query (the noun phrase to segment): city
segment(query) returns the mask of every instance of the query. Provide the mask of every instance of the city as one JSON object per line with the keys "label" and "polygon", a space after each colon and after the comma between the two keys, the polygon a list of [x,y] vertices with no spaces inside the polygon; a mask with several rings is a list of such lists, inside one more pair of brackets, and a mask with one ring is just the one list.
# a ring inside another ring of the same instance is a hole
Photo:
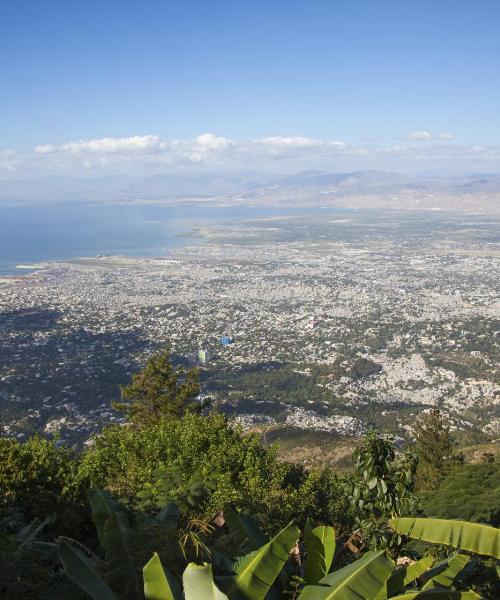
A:
{"label": "city", "polygon": [[[188,365],[199,364],[202,376],[202,397],[247,428],[268,427],[330,432],[342,435],[359,435],[374,427],[411,440],[412,426],[418,413],[436,405],[447,413],[452,428],[489,438],[500,433],[500,327],[498,219],[476,215],[399,211],[328,211],[323,215],[261,218],[195,231],[202,243],[173,250],[167,257],[148,259],[103,256],[49,264],[26,275],[3,278],[0,288],[0,328],[1,334],[0,401],[2,434],[23,437],[35,431],[56,435],[72,443],[82,443],[106,422],[121,422],[109,404],[120,397],[119,384],[125,384],[151,353],[168,346],[177,362]],[[221,344],[219,337],[229,335],[231,343]]]}

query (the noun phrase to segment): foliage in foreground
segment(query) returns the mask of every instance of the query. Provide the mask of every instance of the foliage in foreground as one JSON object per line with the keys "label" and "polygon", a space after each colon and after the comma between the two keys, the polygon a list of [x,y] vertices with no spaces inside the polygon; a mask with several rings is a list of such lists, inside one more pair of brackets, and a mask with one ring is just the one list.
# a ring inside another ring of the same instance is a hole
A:
{"label": "foliage in foreground", "polygon": [[[208,553],[196,563],[189,563],[182,574],[183,593],[180,580],[164,565],[156,552],[144,567],[142,579],[135,570],[129,549],[130,526],[124,512],[119,510],[98,490],[91,490],[90,499],[101,545],[104,551],[104,560],[97,560],[70,541],[61,542],[59,553],[67,575],[95,600],[131,600],[139,597],[142,589],[147,600],[202,600],[209,597],[224,600],[263,600],[270,595],[276,598],[292,594],[300,600],[355,599],[375,600],[413,598],[447,598],[469,600],[480,597],[476,592],[463,590],[460,577],[473,559],[471,555],[455,552],[437,563],[431,555],[396,567],[384,550],[369,551],[360,558],[341,568],[330,569],[335,562],[335,533],[332,527],[319,526],[315,528],[308,522],[302,536],[298,528],[291,522],[270,539],[266,539],[253,520],[227,507],[225,511],[230,529],[247,543],[250,552],[238,558],[223,556],[220,552]],[[401,534],[421,540],[442,544],[500,559],[500,530],[485,525],[439,520],[399,518],[391,521],[391,526]],[[172,528],[177,526],[175,508],[170,505],[152,519],[169,521]]]}
{"label": "foliage in foreground", "polygon": [[153,511],[174,500],[184,516],[209,518],[228,501],[252,513],[265,531],[272,531],[293,519],[303,525],[308,516],[334,524],[341,532],[351,531],[352,519],[348,492],[343,481],[329,469],[307,471],[303,468],[278,461],[276,447],[263,448],[257,435],[244,435],[221,415],[204,416],[189,414],[180,419],[169,419],[138,430],[128,427],[109,427],[96,437],[93,444],[78,454],[54,442],[35,437],[25,442],[0,438],[0,514],[14,508],[24,514],[26,522],[55,512],[58,518],[52,528],[57,533],[85,539],[90,534],[91,523],[86,501],[86,493],[91,483],[106,490],[129,507]]}
{"label": "foliage in foreground", "polygon": [[415,514],[418,509],[418,501],[415,495],[415,476],[418,463],[418,456],[410,450],[397,457],[394,442],[371,432],[360,447],[354,452],[355,472],[353,479],[353,486],[351,503],[354,516],[354,522],[362,534],[364,543],[372,548],[396,548],[400,543],[400,537],[387,527],[387,518],[405,514]]}
{"label": "foliage in foreground", "polygon": [[181,419],[164,420],[157,424],[137,430],[125,427],[107,428],[95,441],[92,447],[82,455],[78,474],[82,479],[108,491],[131,507],[147,510],[159,509],[168,502],[175,501],[184,515],[209,518],[227,502],[252,512],[266,531],[282,526],[292,519],[304,524],[306,517],[316,515],[322,522],[331,522],[346,530],[351,526],[349,500],[342,481],[329,469],[308,472],[301,467],[279,462],[275,448],[263,448],[257,435],[243,435],[240,429],[230,426],[222,415],[203,416],[188,414]]}
{"label": "foliage in foreground", "polygon": [[48,514],[54,513],[59,517],[54,526],[58,527],[63,524],[67,532],[80,532],[84,517],[86,501],[86,492],[90,482],[82,480],[79,474],[79,457],[74,451],[38,436],[34,436],[21,443],[16,440],[0,438],[0,514],[13,510],[21,513],[26,522],[36,518],[43,519]]}
{"label": "foliage in foreground", "polygon": [[[20,450],[16,441],[0,445],[4,456],[11,460],[0,495],[5,506],[14,501],[61,509],[56,524],[47,524],[52,532],[63,533],[58,542],[60,559],[81,589],[93,597],[122,599],[143,598],[143,579],[179,587],[183,581],[186,600],[211,596],[196,596],[198,585],[220,598],[252,600],[263,596],[254,594],[252,580],[261,581],[261,571],[245,570],[256,563],[258,551],[267,565],[269,555],[282,557],[263,578],[271,595],[276,588],[283,597],[307,599],[372,597],[373,587],[364,588],[364,581],[376,579],[381,564],[391,565],[375,600],[417,593],[414,581],[425,587],[418,597],[473,598],[465,591],[472,586],[488,598],[499,597],[492,563],[465,555],[464,551],[498,556],[498,549],[462,543],[465,529],[481,533],[485,526],[468,524],[456,537],[455,550],[432,549],[432,556],[411,550],[406,564],[393,571],[392,561],[399,558],[407,535],[442,544],[453,544],[456,522],[432,521],[429,528],[420,530],[421,521],[396,520],[390,528],[387,518],[404,514],[414,504],[414,459],[411,454],[397,456],[391,440],[369,435],[357,453],[357,473],[352,480],[359,493],[349,508],[348,494],[353,482],[341,480],[328,470],[312,472],[278,462],[273,449],[262,448],[255,436],[243,436],[219,415],[206,418],[193,414],[140,429],[110,428],[79,456],[39,438]],[[0,540],[6,556],[0,558],[11,576],[8,590],[1,590],[5,598],[52,598],[70,585],[57,562],[47,568],[47,559],[34,545],[19,546],[19,541],[11,537]],[[117,490],[121,504],[96,489],[88,495],[98,536],[69,534],[73,526],[63,507],[70,497],[75,506],[89,480],[103,481],[108,490]],[[66,481],[69,496],[60,505],[55,493],[45,498],[29,497],[13,467],[17,459],[27,475],[26,489],[40,493],[49,464],[59,466],[47,489],[62,490]],[[240,570],[246,572],[248,589],[241,589]],[[147,591],[146,598],[170,598],[161,587],[158,597]],[[359,576],[358,597],[348,586]],[[253,514],[252,518],[231,508],[229,502]],[[311,521],[336,525],[314,527]],[[11,592],[24,585],[22,595]],[[353,523],[350,514],[364,518]],[[42,568],[40,577],[30,577]],[[80,598],[73,588],[71,598]],[[84,539],[85,545],[73,539]]]}

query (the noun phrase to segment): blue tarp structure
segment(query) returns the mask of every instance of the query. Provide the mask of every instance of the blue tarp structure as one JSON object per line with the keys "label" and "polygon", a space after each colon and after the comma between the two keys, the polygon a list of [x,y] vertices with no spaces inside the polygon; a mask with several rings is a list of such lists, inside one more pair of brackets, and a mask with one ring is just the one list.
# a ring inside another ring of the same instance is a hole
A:
{"label": "blue tarp structure", "polygon": [[232,343],[233,342],[233,338],[229,336],[221,336],[219,340],[219,341],[221,345],[226,346]]}

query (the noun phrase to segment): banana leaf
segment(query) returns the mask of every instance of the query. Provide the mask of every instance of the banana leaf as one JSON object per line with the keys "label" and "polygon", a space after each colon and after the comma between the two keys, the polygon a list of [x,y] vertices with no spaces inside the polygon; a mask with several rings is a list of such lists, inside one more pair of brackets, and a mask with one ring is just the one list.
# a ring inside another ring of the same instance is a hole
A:
{"label": "banana leaf", "polygon": [[64,568],[66,575],[91,597],[95,600],[117,600],[112,591],[98,573],[92,561],[80,550],[72,546],[65,541],[62,541],[59,546],[59,557]]}
{"label": "banana leaf", "polygon": [[300,595],[298,600],[372,600],[376,598],[384,587],[392,571],[394,564],[383,551],[376,552],[370,551],[353,563],[322,578],[319,583],[324,585],[309,585],[305,587]]}
{"label": "banana leaf", "polygon": [[404,584],[405,587],[427,572],[430,567],[434,564],[435,560],[433,556],[429,555],[424,557],[418,561],[411,565],[405,567]]}
{"label": "banana leaf", "polygon": [[183,574],[183,581],[185,600],[228,600],[228,597],[218,589],[214,582],[210,565],[205,565],[201,566],[190,562]]}
{"label": "banana leaf", "polygon": [[56,519],[55,513],[50,515],[42,522],[38,519],[36,519],[31,523],[22,529],[17,535],[17,537],[21,544],[21,546],[28,545],[34,541],[37,537],[40,532],[48,525],[53,523]]}
{"label": "banana leaf", "polygon": [[483,555],[488,555],[500,559],[500,529],[485,525],[460,521],[425,518],[397,518],[390,520],[390,525],[399,533],[415,539],[433,543],[446,545]]}
{"label": "banana leaf", "polygon": [[155,552],[153,556],[143,568],[144,586],[144,593],[146,600],[182,600],[183,596],[178,582],[168,570],[163,567],[158,554]]}
{"label": "banana leaf", "polygon": [[467,592],[453,591],[445,589],[436,589],[438,588],[424,591],[420,591],[408,593],[391,598],[390,600],[481,600],[480,596],[474,592],[471,591]]}
{"label": "banana leaf", "polygon": [[267,543],[257,550],[246,555],[236,560],[233,566],[236,575],[216,578],[221,588],[231,600],[263,600],[273,584],[288,559],[290,551],[297,542],[301,531],[292,523],[291,523]]}
{"label": "banana leaf", "polygon": [[230,529],[237,534],[238,538],[237,542],[242,543],[246,541],[246,544],[249,550],[256,550],[266,544],[267,539],[253,519],[249,516],[238,512],[230,505],[226,505],[223,510],[224,518]]}
{"label": "banana leaf", "polygon": [[408,585],[413,582],[427,571],[433,564],[435,559],[431,556],[427,556],[410,565],[397,567],[390,576],[385,587],[380,592],[376,600],[385,600],[399,593],[403,593]]}
{"label": "banana leaf", "polygon": [[323,577],[328,574],[333,560],[336,545],[335,538],[335,532],[333,528],[328,526],[320,526],[313,529],[306,527],[304,531],[304,540],[307,552],[307,556],[304,573],[306,582],[310,584],[315,584]]}
{"label": "banana leaf", "polygon": [[110,502],[104,493],[100,490],[96,488],[92,488],[86,493],[91,507],[93,521],[96,527],[101,546],[103,547],[104,527],[107,519],[114,514],[114,510]]}
{"label": "banana leaf", "polygon": [[454,581],[457,576],[465,567],[471,559],[470,557],[462,554],[457,554],[452,557],[438,564],[426,574],[426,580],[422,590],[429,589],[438,586],[449,588],[453,585]]}
{"label": "banana leaf", "polygon": [[128,528],[125,523],[118,513],[114,513],[105,522],[102,544],[105,551],[106,563],[106,570],[104,574],[104,579],[116,594],[124,598],[136,598],[139,585],[134,565],[128,547]]}

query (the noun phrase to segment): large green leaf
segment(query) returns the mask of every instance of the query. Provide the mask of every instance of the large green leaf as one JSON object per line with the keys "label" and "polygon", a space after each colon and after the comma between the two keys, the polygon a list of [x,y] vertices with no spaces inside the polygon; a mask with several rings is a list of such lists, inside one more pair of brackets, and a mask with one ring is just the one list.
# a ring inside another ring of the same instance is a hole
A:
{"label": "large green leaf", "polygon": [[461,572],[471,559],[470,557],[462,554],[457,554],[452,557],[438,564],[427,573],[425,585],[421,588],[424,590],[438,586],[444,587],[448,588],[452,586],[457,575]]}
{"label": "large green leaf", "polygon": [[114,512],[105,522],[102,544],[105,551],[106,563],[106,570],[104,576],[105,580],[114,591],[125,598],[136,598],[138,585],[135,568],[128,547],[128,537],[129,531],[123,515]]}
{"label": "large green leaf", "polygon": [[256,550],[266,544],[267,539],[253,519],[249,516],[238,512],[230,505],[226,505],[223,510],[224,518],[230,529],[238,535],[240,542],[246,541],[249,550]]}
{"label": "large green leaf", "polygon": [[231,600],[243,599],[248,600],[263,600],[282,569],[288,558],[291,550],[298,540],[300,532],[292,522],[267,543],[257,550],[237,560],[234,564],[235,576],[217,578],[222,588]]}
{"label": "large green leaf", "polygon": [[104,493],[100,490],[96,488],[92,488],[86,493],[91,507],[93,521],[96,527],[101,546],[103,547],[104,528],[107,518],[113,515],[115,511],[113,509],[110,502]]}
{"label": "large green leaf", "polygon": [[56,519],[56,515],[54,513],[50,515],[42,522],[38,519],[36,519],[30,524],[23,528],[17,535],[17,539],[21,542],[21,546],[28,545],[33,542],[37,537],[40,532],[48,525],[53,523]]}
{"label": "large green leaf", "polygon": [[399,533],[409,537],[433,543],[446,545],[484,555],[500,558],[500,530],[496,528],[485,525],[460,521],[424,518],[398,518],[390,520],[391,526]]}
{"label": "large green leaf", "polygon": [[328,526],[319,526],[314,529],[306,528],[304,531],[304,540],[307,552],[307,558],[305,566],[305,579],[307,583],[314,584],[318,582],[321,578],[328,574],[332,563],[336,545],[335,540],[335,532],[333,528]]}
{"label": "large green leaf", "polygon": [[59,556],[64,568],[66,575],[91,597],[95,600],[116,600],[112,591],[97,572],[94,565],[90,559],[77,548],[72,546],[65,541],[62,541],[59,546]]}
{"label": "large green leaf", "polygon": [[404,587],[415,581],[417,578],[422,576],[433,564],[435,560],[434,556],[428,555],[410,565],[405,568],[404,583]]}
{"label": "large green leaf", "polygon": [[190,562],[183,574],[183,580],[185,600],[228,600],[227,596],[218,589],[214,582],[210,565],[205,565],[201,566]]}
{"label": "large green leaf", "polygon": [[379,595],[378,600],[382,600],[398,593],[403,593],[406,586],[413,582],[430,568],[434,562],[435,558],[429,555],[410,565],[397,567],[390,576],[387,582],[386,589],[383,589]]}
{"label": "large green leaf", "polygon": [[179,584],[170,572],[163,567],[158,554],[155,552],[153,556],[143,568],[144,584],[144,593],[146,600],[182,600],[182,595]]}
{"label": "large green leaf", "polygon": [[407,593],[402,595],[391,598],[390,600],[482,600],[479,595],[472,591],[466,592],[453,591],[445,589],[430,589],[430,590]]}
{"label": "large green leaf", "polygon": [[375,552],[370,551],[360,559],[349,565],[324,577],[320,581],[321,585],[309,585],[305,587],[300,595],[298,600],[372,600],[376,598],[384,587],[392,571],[394,563],[387,556],[384,551]]}

